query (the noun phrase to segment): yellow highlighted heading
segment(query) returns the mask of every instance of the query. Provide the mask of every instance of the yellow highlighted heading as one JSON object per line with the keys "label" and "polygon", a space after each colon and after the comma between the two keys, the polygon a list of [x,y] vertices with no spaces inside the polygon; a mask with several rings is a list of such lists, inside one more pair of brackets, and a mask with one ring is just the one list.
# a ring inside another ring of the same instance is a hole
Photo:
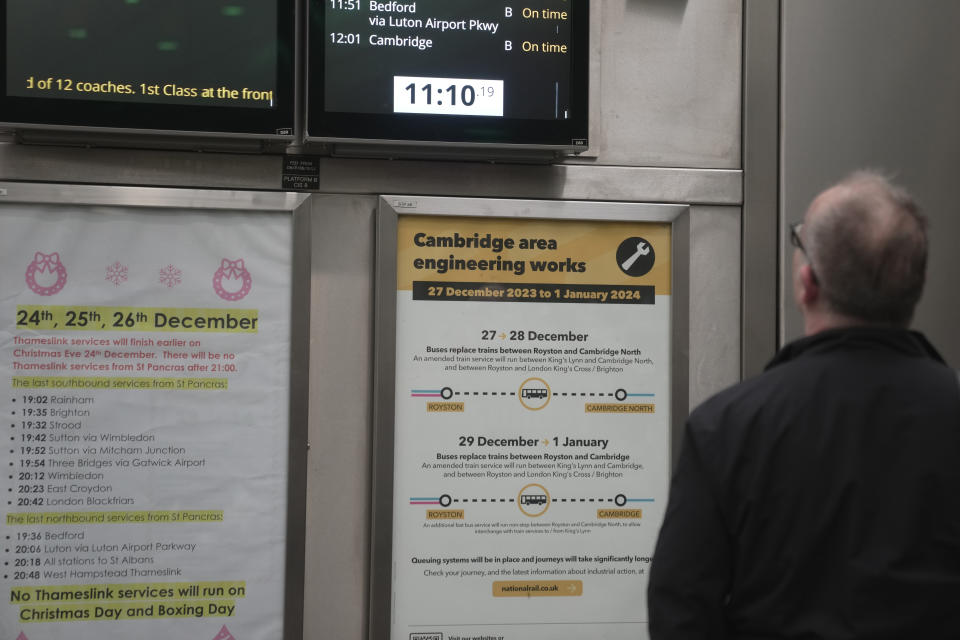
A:
{"label": "yellow highlighted heading", "polygon": [[110,331],[228,333],[258,333],[258,309],[114,307],[100,306],[17,305],[17,329],[84,331]]}
{"label": "yellow highlighted heading", "polygon": [[465,511],[462,509],[452,509],[448,510],[426,510],[426,520],[454,519],[464,519],[465,515]]}
{"label": "yellow highlighted heading", "polygon": [[427,412],[464,412],[464,402],[427,402]]}
{"label": "yellow highlighted heading", "polygon": [[655,412],[655,404],[620,403],[585,403],[585,413],[634,413],[651,414]]}
{"label": "yellow highlighted heading", "polygon": [[[562,287],[551,299],[563,298],[562,285],[654,285],[656,296],[671,295],[671,224],[662,222],[610,221],[401,215],[397,225],[397,290],[412,291],[415,280],[442,284],[444,298],[448,287],[477,291],[476,300],[518,300],[540,292],[525,285],[540,284]],[[641,276],[631,275],[621,267],[629,255],[642,248],[655,253],[649,272]],[[629,251],[618,257],[621,244]]]}
{"label": "yellow highlighted heading", "polygon": [[194,600],[184,601],[140,603],[134,605],[85,605],[21,606],[19,613],[19,620],[24,623],[41,622],[58,622],[120,620],[176,618],[229,617],[235,615],[236,603],[231,600]]}
{"label": "yellow highlighted heading", "polygon": [[198,582],[126,583],[87,585],[40,586],[30,587],[11,587],[10,603],[18,605],[33,605],[55,602],[124,602],[154,600],[194,598],[244,598],[246,593],[246,581],[202,581]]}
{"label": "yellow highlighted heading", "polygon": [[50,389],[99,389],[122,390],[179,390],[186,391],[209,390],[228,390],[228,378],[167,378],[145,377],[86,377],[64,376],[13,376],[11,386],[15,388]]}
{"label": "yellow highlighted heading", "polygon": [[597,516],[600,519],[642,519],[642,509],[598,509]]}
{"label": "yellow highlighted heading", "polygon": [[54,525],[77,524],[133,524],[168,523],[223,522],[223,510],[177,510],[175,511],[142,511],[68,512],[12,513],[6,513],[6,525]]}

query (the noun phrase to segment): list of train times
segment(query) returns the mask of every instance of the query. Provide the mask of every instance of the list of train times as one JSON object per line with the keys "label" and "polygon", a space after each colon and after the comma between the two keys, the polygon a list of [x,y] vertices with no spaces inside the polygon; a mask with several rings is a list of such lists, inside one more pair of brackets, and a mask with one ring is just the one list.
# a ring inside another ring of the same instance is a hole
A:
{"label": "list of train times", "polygon": [[291,227],[287,215],[23,205],[0,206],[0,411],[0,484],[2,488],[0,637],[24,640],[79,640],[109,637],[227,639],[280,637],[282,628],[287,473]]}
{"label": "list of train times", "polygon": [[598,637],[618,640],[646,637],[646,577],[667,498],[670,422],[670,226],[661,223],[400,216],[398,230],[397,348],[392,638],[550,640]]}
{"label": "list of train times", "polygon": [[387,2],[367,0],[325,0],[325,99],[327,111],[374,113],[411,113],[436,115],[485,116],[549,120],[570,119],[570,57],[573,47],[571,24],[574,18],[571,2],[552,0],[530,4],[503,3],[486,0]]}

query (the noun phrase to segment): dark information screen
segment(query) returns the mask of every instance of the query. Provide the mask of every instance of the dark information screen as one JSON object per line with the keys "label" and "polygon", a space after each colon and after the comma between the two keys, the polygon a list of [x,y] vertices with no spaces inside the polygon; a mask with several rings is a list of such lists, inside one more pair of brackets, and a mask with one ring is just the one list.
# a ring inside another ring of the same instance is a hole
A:
{"label": "dark information screen", "polygon": [[[534,3],[487,0],[418,0],[411,2],[360,0],[311,0],[311,122],[315,125],[321,108],[327,122],[338,122],[334,114],[365,114],[375,116],[396,116],[400,125],[430,120],[443,128],[445,120],[462,122],[461,131],[470,130],[472,118],[479,131],[490,130],[485,121],[500,119],[513,122],[586,122],[587,1],[545,0]],[[482,132],[476,140],[485,141]],[[419,116],[418,121],[405,116]]]}
{"label": "dark information screen", "polygon": [[270,109],[275,105],[277,86],[277,10],[275,1],[147,0],[7,0],[6,31],[6,91],[8,96],[180,104],[202,104]]}
{"label": "dark information screen", "polygon": [[359,0],[326,0],[325,75],[327,110],[375,113],[417,113],[501,116],[540,119],[566,119],[570,114],[571,3],[557,0],[536,3],[536,8],[487,0],[458,1],[374,2]]}

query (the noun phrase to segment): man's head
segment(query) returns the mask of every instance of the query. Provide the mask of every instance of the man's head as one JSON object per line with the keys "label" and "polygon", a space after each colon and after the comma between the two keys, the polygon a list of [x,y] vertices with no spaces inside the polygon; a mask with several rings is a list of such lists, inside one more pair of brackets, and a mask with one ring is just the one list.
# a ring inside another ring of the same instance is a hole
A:
{"label": "man's head", "polygon": [[803,249],[794,253],[794,288],[796,301],[804,315],[807,335],[829,328],[861,324],[908,327],[923,289],[927,257],[926,220],[911,196],[879,174],[871,172],[857,172],[819,195],[807,209],[800,235]]}

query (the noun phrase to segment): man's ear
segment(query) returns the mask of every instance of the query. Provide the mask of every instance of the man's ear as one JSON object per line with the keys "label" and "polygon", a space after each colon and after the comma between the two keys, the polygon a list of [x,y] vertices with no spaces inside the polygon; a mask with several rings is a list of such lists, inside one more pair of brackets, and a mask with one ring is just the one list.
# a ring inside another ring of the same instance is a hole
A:
{"label": "man's ear", "polygon": [[798,273],[800,282],[800,288],[799,297],[804,306],[813,306],[820,299],[821,293],[820,286],[812,267],[808,264],[804,264],[799,267]]}

